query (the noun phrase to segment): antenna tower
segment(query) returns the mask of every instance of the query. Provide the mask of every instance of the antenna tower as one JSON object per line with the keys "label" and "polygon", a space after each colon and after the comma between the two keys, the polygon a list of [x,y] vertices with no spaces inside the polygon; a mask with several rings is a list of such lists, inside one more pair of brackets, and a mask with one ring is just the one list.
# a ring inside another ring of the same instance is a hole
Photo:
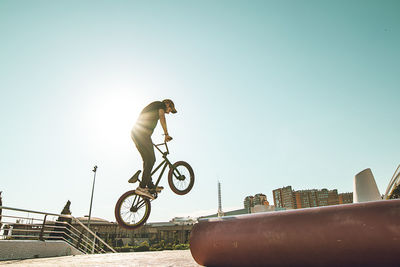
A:
{"label": "antenna tower", "polygon": [[224,214],[222,210],[221,194],[221,184],[218,180],[218,217],[222,217]]}

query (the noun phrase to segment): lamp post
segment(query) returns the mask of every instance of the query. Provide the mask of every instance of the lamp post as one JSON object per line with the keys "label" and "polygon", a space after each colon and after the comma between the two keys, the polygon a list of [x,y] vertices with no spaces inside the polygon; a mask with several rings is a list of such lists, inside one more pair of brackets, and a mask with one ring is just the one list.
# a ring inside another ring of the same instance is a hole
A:
{"label": "lamp post", "polygon": [[92,205],[94,190],[95,182],[97,167],[98,169],[97,165],[95,165],[93,170],[92,170],[94,173],[94,177],[92,189],[91,199],[90,206],[88,221],[88,226],[86,227],[90,228],[90,223],[91,215]]}

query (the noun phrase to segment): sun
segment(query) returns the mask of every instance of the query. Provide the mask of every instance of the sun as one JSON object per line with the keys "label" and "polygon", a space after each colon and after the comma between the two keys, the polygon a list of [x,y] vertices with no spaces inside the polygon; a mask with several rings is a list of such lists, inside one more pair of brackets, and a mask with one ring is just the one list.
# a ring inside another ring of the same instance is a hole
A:
{"label": "sun", "polygon": [[86,133],[91,137],[92,141],[103,145],[109,143],[115,145],[122,144],[121,139],[128,138],[129,140],[130,131],[134,124],[143,105],[143,101],[140,96],[139,98],[137,93],[134,94],[128,90],[112,90],[98,93],[90,98],[90,103],[87,104],[86,111],[83,117],[83,127]]}

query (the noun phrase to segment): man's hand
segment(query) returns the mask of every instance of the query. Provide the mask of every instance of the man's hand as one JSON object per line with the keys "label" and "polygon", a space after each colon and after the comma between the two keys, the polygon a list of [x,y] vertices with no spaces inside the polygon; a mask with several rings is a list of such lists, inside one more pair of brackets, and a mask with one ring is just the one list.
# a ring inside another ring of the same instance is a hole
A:
{"label": "man's hand", "polygon": [[164,140],[164,142],[168,142],[172,140],[173,138],[167,134],[166,133]]}
{"label": "man's hand", "polygon": [[163,109],[159,109],[159,114],[160,122],[164,131],[164,133],[165,137],[164,142],[168,142],[172,140],[172,137],[169,136],[166,123],[165,114],[164,110]]}

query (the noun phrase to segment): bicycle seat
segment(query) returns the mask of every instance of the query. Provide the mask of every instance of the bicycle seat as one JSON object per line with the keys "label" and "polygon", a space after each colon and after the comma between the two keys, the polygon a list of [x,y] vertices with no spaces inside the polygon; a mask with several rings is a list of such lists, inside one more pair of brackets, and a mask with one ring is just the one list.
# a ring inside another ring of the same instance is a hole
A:
{"label": "bicycle seat", "polygon": [[138,170],[128,181],[128,183],[134,183],[138,181],[139,175],[141,172],[141,170]]}

